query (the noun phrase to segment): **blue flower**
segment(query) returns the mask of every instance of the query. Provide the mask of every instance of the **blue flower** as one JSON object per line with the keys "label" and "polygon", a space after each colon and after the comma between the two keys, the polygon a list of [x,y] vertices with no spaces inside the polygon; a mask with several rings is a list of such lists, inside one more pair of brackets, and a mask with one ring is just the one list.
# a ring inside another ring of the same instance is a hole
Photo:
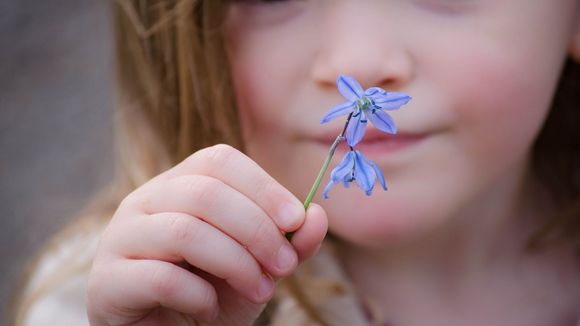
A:
{"label": "blue flower", "polygon": [[322,124],[326,123],[339,116],[353,113],[351,120],[346,131],[346,138],[348,143],[351,147],[360,142],[364,135],[367,123],[367,119],[378,129],[384,132],[394,134],[396,133],[396,126],[389,114],[385,111],[398,109],[403,105],[409,102],[411,97],[406,94],[397,92],[388,92],[378,87],[372,87],[363,91],[362,87],[354,78],[344,75],[340,75],[337,80],[337,86],[339,91],[348,101],[337,105],[327,112],[321,120]]}
{"label": "blue flower", "polygon": [[358,186],[365,191],[366,196],[371,196],[377,177],[383,189],[387,190],[386,183],[383,174],[380,169],[375,163],[368,159],[358,151],[351,149],[347,153],[343,159],[331,172],[330,181],[325,188],[323,192],[323,198],[328,200],[328,193],[331,187],[335,184],[342,182],[344,187],[348,188],[350,183],[355,181]]}

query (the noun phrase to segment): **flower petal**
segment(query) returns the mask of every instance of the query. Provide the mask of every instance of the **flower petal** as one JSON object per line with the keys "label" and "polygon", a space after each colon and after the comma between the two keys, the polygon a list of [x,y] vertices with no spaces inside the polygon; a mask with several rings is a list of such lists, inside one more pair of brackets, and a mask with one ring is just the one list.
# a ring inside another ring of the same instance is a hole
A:
{"label": "flower petal", "polygon": [[343,185],[345,188],[349,188],[352,181],[354,181],[354,177],[350,175],[350,173],[344,177],[343,181]]}
{"label": "flower petal", "polygon": [[324,200],[329,198],[328,196],[328,192],[329,192],[331,188],[334,184],[331,180],[325,187],[322,195]]}
{"label": "flower petal", "polygon": [[348,173],[352,170],[354,163],[354,157],[353,151],[348,151],[341,162],[332,170],[330,179],[331,178],[332,182],[336,183],[341,182]]}
{"label": "flower petal", "polygon": [[353,157],[354,155],[352,151],[349,151],[345,156],[341,162],[332,170],[329,183],[326,186],[323,192],[323,198],[328,200],[328,193],[333,185],[339,183],[345,179],[352,170],[354,164]]}
{"label": "flower petal", "polygon": [[340,75],[337,80],[337,86],[340,93],[347,99],[351,101],[356,101],[361,98],[365,94],[360,84],[353,78],[349,76]]}
{"label": "flower petal", "polygon": [[377,166],[378,165],[369,159],[363,156],[366,161],[374,170],[378,178],[381,185],[384,190],[387,190],[387,187],[385,179],[381,169]]}
{"label": "flower petal", "polygon": [[367,121],[365,114],[362,110],[358,110],[358,116],[353,116],[349,122],[347,127],[346,134],[347,143],[352,147],[359,143],[362,139],[365,133]]}
{"label": "flower petal", "polygon": [[353,111],[354,111],[356,102],[349,101],[351,102],[345,102],[335,106],[328,111],[322,118],[320,123],[322,124],[326,123],[339,116],[347,114]]}
{"label": "flower petal", "polygon": [[408,95],[403,93],[395,92],[386,92],[384,94],[377,92],[376,94],[368,96],[373,102],[376,106],[384,110],[392,110],[399,109],[403,105],[408,103],[412,98]]}
{"label": "flower petal", "polygon": [[380,110],[375,110],[369,114],[367,114],[368,118],[375,127],[380,130],[387,133],[396,134],[397,130],[395,123],[388,113]]}
{"label": "flower petal", "polygon": [[354,172],[355,176],[355,180],[357,184],[360,188],[364,190],[366,195],[369,196],[372,194],[373,187],[376,180],[376,174],[374,169],[368,164],[366,159],[359,151],[355,151],[355,168]]}
{"label": "flower petal", "polygon": [[387,91],[379,87],[371,87],[364,91],[365,96],[370,97],[382,95],[386,95],[387,93]]}

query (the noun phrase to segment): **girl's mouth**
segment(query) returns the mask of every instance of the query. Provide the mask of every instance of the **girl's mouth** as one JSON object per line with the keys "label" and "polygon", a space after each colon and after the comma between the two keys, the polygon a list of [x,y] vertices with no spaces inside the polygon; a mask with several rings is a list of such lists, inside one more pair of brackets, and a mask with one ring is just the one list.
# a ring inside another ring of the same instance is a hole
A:
{"label": "girl's mouth", "polygon": [[[375,129],[368,129],[362,141],[355,146],[355,149],[360,151],[367,156],[377,156],[399,152],[419,143],[429,136],[425,133],[416,133],[400,132],[394,135],[384,133]],[[321,137],[315,138],[315,142],[329,149],[339,133],[338,131],[334,137],[327,134]],[[343,153],[350,149],[345,140],[343,140],[336,149],[337,152]]]}
{"label": "girl's mouth", "polygon": [[[417,143],[426,137],[426,135],[412,134],[399,134],[395,135],[383,134],[379,137],[365,137],[360,143],[356,145],[356,149],[370,156],[385,153],[391,153],[402,150]],[[345,146],[341,146],[341,149],[346,150],[348,146],[345,141]]]}

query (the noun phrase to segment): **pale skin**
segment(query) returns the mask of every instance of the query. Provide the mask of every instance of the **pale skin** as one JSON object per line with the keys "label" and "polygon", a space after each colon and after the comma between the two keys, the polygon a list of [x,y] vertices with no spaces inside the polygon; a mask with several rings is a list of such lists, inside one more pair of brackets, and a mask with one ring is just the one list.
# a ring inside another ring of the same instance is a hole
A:
{"label": "pale skin", "polygon": [[[327,219],[323,209],[314,203],[305,213],[300,201],[244,154],[226,145],[218,145],[197,152],[180,164],[156,177],[130,194],[121,204],[104,233],[91,271],[88,294],[89,316],[92,325],[147,325],[186,324],[177,313],[182,313],[196,320],[212,322],[219,325],[249,325],[256,319],[273,293],[275,280],[293,272],[299,262],[309,258],[316,250],[327,231]],[[283,232],[296,231],[290,244],[285,238]]]}
{"label": "pale skin", "polygon": [[[233,4],[228,21],[228,43],[248,156],[222,146],[206,149],[135,191],[124,201],[104,234],[90,278],[89,314],[94,325],[154,321],[180,311],[204,321],[217,312],[217,325],[241,320],[251,325],[272,293],[260,298],[256,293],[262,273],[277,278],[291,274],[297,264],[311,256],[326,232],[326,210],[330,231],[341,240],[341,261],[361,294],[374,302],[393,325],[569,325],[580,317],[580,266],[571,248],[562,247],[535,255],[522,250],[528,236],[554,209],[549,197],[531,176],[529,168],[531,146],[544,121],[566,55],[580,58],[580,3],[576,0],[547,1],[541,0],[465,0],[312,0]],[[377,190],[369,199],[356,189],[333,189],[329,200],[300,213],[300,198],[304,198],[329,147],[320,145],[344,123],[338,120],[321,128],[317,122],[329,107],[342,101],[333,84],[338,74],[350,74],[365,87],[377,86],[413,95],[413,102],[393,115],[401,134],[422,135],[422,141],[398,150],[385,150],[367,143],[368,156],[384,170],[390,188],[388,192]],[[275,267],[275,254],[285,241],[281,232],[296,231],[292,244],[296,257],[286,270]],[[280,220],[279,206],[289,202],[296,212],[290,222]],[[196,267],[186,271],[166,262],[184,261]],[[228,190],[216,197],[216,185],[228,184]],[[217,303],[228,294],[240,299]],[[270,184],[269,192],[253,185]],[[235,172],[228,161],[236,157]],[[222,284],[215,276],[229,280]]]}

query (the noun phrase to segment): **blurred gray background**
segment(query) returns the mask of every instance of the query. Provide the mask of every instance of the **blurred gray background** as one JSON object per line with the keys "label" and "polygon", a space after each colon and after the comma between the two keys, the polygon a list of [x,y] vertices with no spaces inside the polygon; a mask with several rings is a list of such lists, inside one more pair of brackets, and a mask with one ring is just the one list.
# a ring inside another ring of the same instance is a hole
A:
{"label": "blurred gray background", "polygon": [[111,125],[112,85],[112,42],[110,33],[109,2],[105,0],[0,0],[0,245],[0,313],[3,319],[7,317],[7,304],[24,265],[52,234],[65,224],[87,201],[98,190],[112,179],[112,129]]}

